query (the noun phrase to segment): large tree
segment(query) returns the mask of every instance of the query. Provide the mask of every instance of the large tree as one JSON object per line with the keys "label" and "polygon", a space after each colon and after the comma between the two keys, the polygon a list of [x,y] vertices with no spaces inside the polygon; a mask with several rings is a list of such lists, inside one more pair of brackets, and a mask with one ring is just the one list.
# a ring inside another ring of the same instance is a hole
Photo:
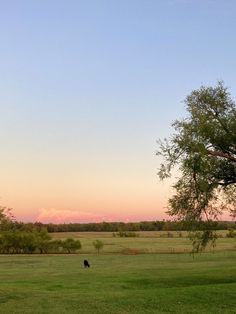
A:
{"label": "large tree", "polygon": [[[193,91],[185,100],[187,115],[183,120],[178,120],[173,123],[175,132],[171,137],[160,142],[160,148],[157,154],[164,156],[164,162],[161,166],[158,174],[161,179],[169,177],[174,167],[178,168],[180,176],[174,186],[175,193],[169,200],[168,213],[172,216],[176,217],[192,223],[210,222],[218,217],[223,210],[228,210],[232,216],[236,217],[236,107],[227,89],[221,81],[214,87],[207,87],[203,86],[199,89]],[[215,237],[209,230],[205,230],[200,237],[204,247],[203,239],[207,240]]]}

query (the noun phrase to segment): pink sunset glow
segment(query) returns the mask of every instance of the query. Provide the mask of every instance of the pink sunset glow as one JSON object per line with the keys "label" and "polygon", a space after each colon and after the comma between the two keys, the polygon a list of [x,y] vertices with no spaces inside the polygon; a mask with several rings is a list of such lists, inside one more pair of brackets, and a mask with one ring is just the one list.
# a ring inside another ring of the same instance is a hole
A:
{"label": "pink sunset glow", "polygon": [[[125,222],[134,222],[138,221],[157,220],[157,217],[157,216],[145,215],[146,214],[140,215],[125,215],[123,214],[97,215],[90,212],[86,212],[69,210],[57,210],[52,208],[50,209],[41,209],[39,214],[36,218],[36,221],[44,223],[52,223],[50,222],[59,223],[78,223],[101,222],[105,221],[108,222],[114,222],[118,221]],[[159,215],[158,219],[167,219],[168,215]]]}
{"label": "pink sunset glow", "polygon": [[57,210],[53,208],[47,209],[42,208],[44,209],[41,209],[39,214],[36,218],[36,222],[37,221],[44,223],[52,223],[50,222],[58,223],[62,223],[79,222],[83,223],[84,222],[98,222],[102,220],[102,218],[100,215],[96,215],[88,212],[77,211],[67,210]]}

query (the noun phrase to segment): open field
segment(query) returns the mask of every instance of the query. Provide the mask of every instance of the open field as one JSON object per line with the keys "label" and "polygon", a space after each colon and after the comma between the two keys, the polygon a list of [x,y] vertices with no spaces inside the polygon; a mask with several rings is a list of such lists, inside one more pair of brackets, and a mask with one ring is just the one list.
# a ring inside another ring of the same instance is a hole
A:
{"label": "open field", "polygon": [[[223,237],[219,238],[215,249],[209,248],[207,253],[199,254],[193,256],[188,253],[191,249],[191,244],[184,232],[180,238],[174,231],[172,238],[165,238],[166,232],[140,232],[139,237],[129,238],[114,237],[111,232],[98,233],[94,232],[85,232],[81,233],[52,233],[53,238],[61,239],[72,237],[81,241],[83,249],[77,254],[37,255],[0,255],[0,314],[72,314],[76,313],[107,314],[184,313],[215,313],[236,313],[236,239],[225,238],[225,232],[221,232]],[[96,254],[92,243],[96,239],[104,241],[104,247],[100,255]],[[91,265],[90,269],[83,269],[83,259],[88,259]]]}
{"label": "open field", "polygon": [[[52,237],[56,239],[65,239],[69,237],[80,240],[82,245],[81,253],[87,254],[94,253],[93,241],[96,239],[102,240],[104,244],[102,252],[104,254],[127,254],[161,253],[190,253],[192,248],[190,240],[186,237],[188,232],[182,232],[182,237],[179,237],[179,233],[171,230],[172,238],[164,237],[168,233],[164,231],[158,232],[152,232],[144,231],[136,233],[140,236],[135,238],[129,237],[126,238],[114,237],[112,232],[91,232],[51,233]],[[236,250],[236,238],[225,238],[227,231],[219,231],[218,233],[220,237],[216,243],[216,248],[208,247],[206,251],[211,252],[230,250]]]}
{"label": "open field", "polygon": [[[95,314],[123,314],[132,313],[137,314],[150,313],[206,313],[235,313],[236,305],[236,252],[219,252],[197,255],[194,259],[188,254],[151,254],[129,255],[62,255],[0,255],[0,314],[70,314],[79,313],[84,314],[88,313]],[[91,269],[84,269],[82,265],[84,258],[88,258],[91,264]]]}

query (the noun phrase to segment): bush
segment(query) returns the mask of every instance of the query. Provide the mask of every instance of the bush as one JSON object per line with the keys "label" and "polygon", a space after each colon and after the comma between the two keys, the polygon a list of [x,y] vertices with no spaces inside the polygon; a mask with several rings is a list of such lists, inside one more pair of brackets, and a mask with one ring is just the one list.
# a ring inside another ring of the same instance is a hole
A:
{"label": "bush", "polygon": [[29,253],[33,253],[36,249],[37,247],[35,234],[27,232],[15,231],[6,231],[1,235],[0,248],[1,253],[16,254],[25,253],[25,254]]}
{"label": "bush", "polygon": [[16,254],[49,253],[60,253],[63,249],[70,253],[75,252],[81,248],[81,244],[79,240],[70,239],[70,238],[63,241],[59,240],[52,240],[46,229],[43,228],[39,230],[34,229],[18,230],[3,231],[0,236],[0,253],[7,254]]}
{"label": "bush", "polygon": [[228,233],[226,235],[227,238],[236,238],[236,230],[230,228],[229,230],[228,228]]}
{"label": "bush", "polygon": [[127,232],[121,231],[116,234],[116,235],[120,237],[139,237],[139,234],[134,232]]}
{"label": "bush", "polygon": [[67,250],[68,253],[73,253],[80,249],[81,249],[81,244],[79,240],[75,240],[71,238],[67,238],[67,239],[61,242],[61,244],[63,248],[63,249]]}

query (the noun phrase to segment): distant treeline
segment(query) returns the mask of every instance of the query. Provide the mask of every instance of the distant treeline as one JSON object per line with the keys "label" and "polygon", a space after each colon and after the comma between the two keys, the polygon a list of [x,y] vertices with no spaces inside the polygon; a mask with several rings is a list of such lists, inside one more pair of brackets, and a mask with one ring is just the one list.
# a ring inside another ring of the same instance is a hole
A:
{"label": "distant treeline", "polygon": [[[46,228],[49,233],[56,232],[107,232],[144,231],[182,231],[187,230],[189,226],[189,222],[183,222],[175,221],[163,220],[161,221],[153,221],[131,222],[127,223],[121,222],[112,222],[90,223],[79,223],[49,224],[35,223],[34,225],[47,227]],[[210,228],[217,230],[226,230],[230,228],[236,229],[236,222],[228,221],[218,221],[216,222],[212,222]]]}

